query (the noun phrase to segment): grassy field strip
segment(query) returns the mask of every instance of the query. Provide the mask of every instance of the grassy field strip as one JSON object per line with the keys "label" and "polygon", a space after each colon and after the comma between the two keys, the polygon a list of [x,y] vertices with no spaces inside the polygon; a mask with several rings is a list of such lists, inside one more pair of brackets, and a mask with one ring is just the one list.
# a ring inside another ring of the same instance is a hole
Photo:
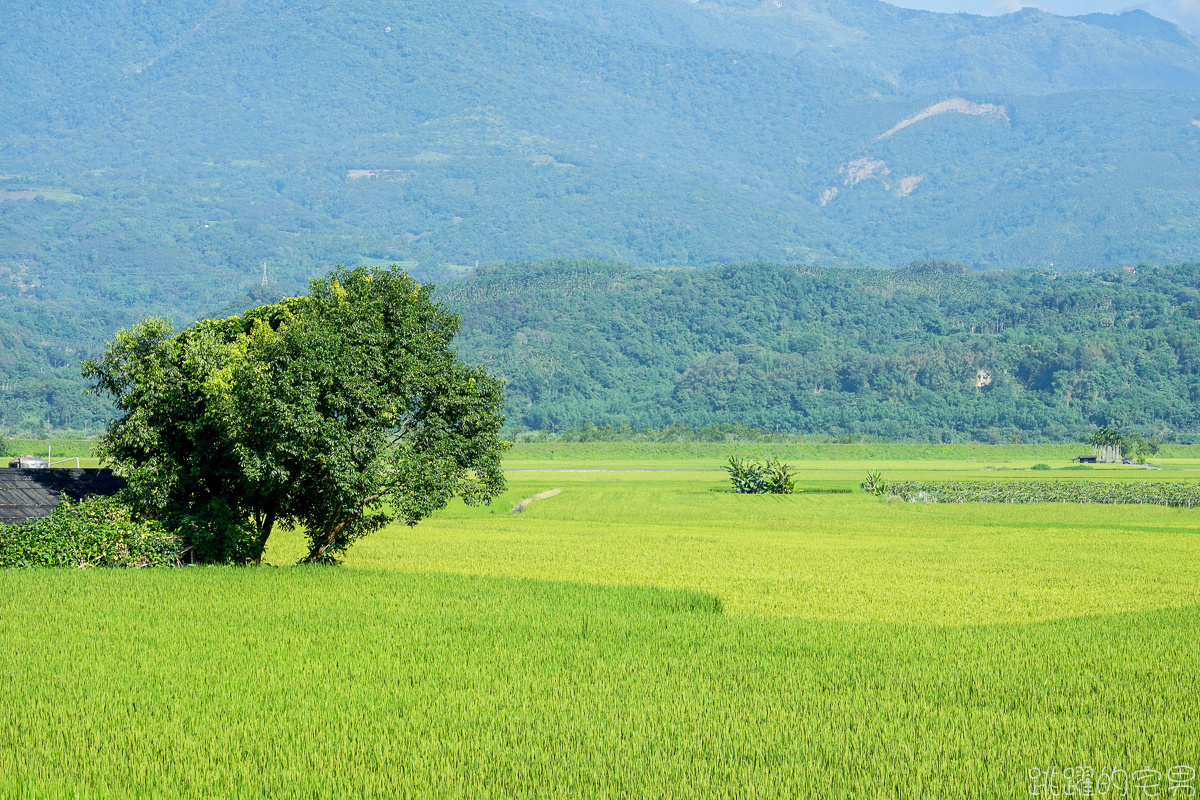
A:
{"label": "grassy field strip", "polygon": [[[1131,466],[1109,465],[1038,470],[956,461],[932,462],[913,462],[832,461],[828,462],[798,462],[791,464],[792,474],[806,480],[841,484],[853,480],[856,487],[869,472],[880,471],[886,480],[988,480],[1125,481],[1200,480],[1200,476],[1174,474],[1185,471],[1170,465],[1165,470],[1147,470]],[[537,480],[538,475],[561,475],[563,480],[592,481],[607,473],[616,480],[626,473],[632,481],[668,479],[684,481],[701,481],[728,486],[728,477],[719,462],[684,462],[683,466],[672,466],[670,461],[660,465],[573,467],[504,467],[511,481]]]}
{"label": "grassy field strip", "polygon": [[[552,479],[564,490],[553,502],[533,505],[514,518],[505,512],[520,499],[552,487],[547,476],[513,476],[509,492],[488,510],[456,505],[414,529],[394,526],[358,544],[346,562],[348,567],[574,581],[603,585],[651,586],[704,591],[720,597],[728,614],[947,625],[1010,623],[1200,605],[1200,538],[1195,511],[1145,506],[951,504],[890,504],[866,495],[752,496],[710,491],[723,485],[719,476],[555,474]],[[266,556],[271,563],[290,564],[302,553],[298,534],[274,540]]]}
{"label": "grassy field strip", "polygon": [[[1162,471],[1145,469],[1134,465],[1105,464],[1078,466],[1066,460],[1007,462],[994,462],[939,459],[912,461],[874,459],[803,461],[795,460],[787,462],[796,470],[816,476],[829,476],[841,479],[847,476],[864,476],[869,471],[883,471],[885,475],[950,473],[964,477],[978,476],[995,477],[1002,475],[1016,478],[1023,477],[1084,478],[1089,477],[1144,479],[1156,473],[1189,469],[1200,469],[1200,461],[1179,459],[1156,459],[1153,464],[1163,467]],[[552,460],[528,460],[505,458],[505,471],[511,473],[542,471],[547,472],[720,472],[728,458],[670,460],[565,462]],[[1045,463],[1051,467],[1051,471],[1029,470],[1036,463]]]}
{"label": "grassy field strip", "polygon": [[[893,476],[953,473],[957,476],[1026,477],[1082,478],[1091,477],[1143,479],[1157,472],[1133,466],[1115,465],[1097,465],[1091,469],[1072,469],[1069,461],[992,462],[926,459],[921,461],[860,460],[794,461],[791,465],[814,477],[824,476],[844,480],[861,480],[867,471],[882,470]],[[581,464],[554,460],[526,460],[506,458],[505,473],[540,472],[704,472],[720,474],[720,469],[727,460],[723,457],[686,460],[669,460],[632,462],[622,461],[594,461]],[[1165,472],[1177,471],[1200,472],[1200,461],[1184,459],[1156,459],[1153,463]],[[1052,467],[1052,473],[1027,471],[1034,463],[1046,463]],[[80,467],[93,468],[101,466],[98,458],[82,457]],[[69,464],[58,464],[56,468],[74,467],[73,461]]]}
{"label": "grassy field strip", "polygon": [[[1154,472],[1136,466],[1100,464],[1088,469],[1073,469],[1070,459],[1031,456],[1019,459],[987,458],[957,459],[927,456],[920,459],[872,458],[855,457],[815,459],[798,458],[783,451],[749,449],[734,445],[714,447],[710,454],[685,458],[647,457],[632,459],[591,456],[582,460],[567,456],[546,458],[527,451],[527,445],[519,445],[506,455],[505,472],[544,471],[610,471],[717,472],[731,454],[752,455],[759,457],[779,457],[813,475],[830,475],[841,472],[844,479],[877,470],[913,474],[946,472],[984,474],[992,472],[1008,473],[1015,477],[1027,475],[1026,469],[1043,462],[1053,468],[1052,477],[1080,477],[1101,472],[1138,477]],[[1165,471],[1200,471],[1200,458],[1155,458],[1151,462]],[[87,455],[85,450],[79,466],[94,468],[100,466],[99,459]]]}
{"label": "grassy field strip", "polygon": [[[692,461],[715,464],[723,463],[729,454],[736,453],[753,458],[778,457],[785,460],[812,462],[837,461],[892,462],[949,461],[994,463],[999,464],[1070,463],[1070,458],[1090,452],[1090,447],[1083,444],[1028,445],[1022,444],[971,444],[937,445],[917,443],[832,444],[828,443],[795,443],[789,444],[742,442],[720,443],[690,442],[590,442],[586,443],[548,442],[544,443],[518,443],[507,453],[506,462],[569,462],[580,467],[598,461],[627,465],[633,462],[655,461],[676,464]],[[44,456],[49,445],[55,457],[92,457],[93,440],[9,440],[10,450]],[[1200,445],[1166,444],[1152,462],[1173,461],[1190,461],[1200,467]]]}
{"label": "grassy field strip", "polygon": [[718,613],[713,599],[701,594],[472,577],[329,569],[213,570],[163,572],[28,572],[5,575],[0,632],[0,679],[13,688],[0,711],[0,794],[9,797],[563,797],[1021,797],[1030,766],[1080,763],[1124,766],[1192,764],[1200,747],[1196,608],[1030,624],[958,628],[737,617]]}
{"label": "grassy field strip", "polygon": [[[980,461],[1002,463],[1028,462],[1033,463],[1057,461],[1067,463],[1075,456],[1092,453],[1090,446],[1079,443],[1044,445],[1007,444],[972,444],[938,445],[919,443],[835,444],[823,443],[799,443],[789,444],[744,442],[712,443],[593,442],[583,443],[548,442],[544,443],[518,443],[509,453],[508,460],[564,460],[572,462],[617,461],[626,463],[640,461],[686,461],[705,459],[721,462],[733,452],[752,458],[776,457],[787,460],[812,462],[838,460],[918,462],[928,460]],[[1166,444],[1156,458],[1200,461],[1200,445],[1182,445]]]}

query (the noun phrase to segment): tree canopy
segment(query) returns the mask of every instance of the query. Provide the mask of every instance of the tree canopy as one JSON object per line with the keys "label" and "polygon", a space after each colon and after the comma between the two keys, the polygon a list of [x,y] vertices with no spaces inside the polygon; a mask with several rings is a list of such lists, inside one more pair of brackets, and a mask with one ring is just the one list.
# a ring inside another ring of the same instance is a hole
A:
{"label": "tree canopy", "polygon": [[1088,443],[1096,447],[1113,447],[1118,448],[1122,454],[1142,463],[1146,457],[1157,454],[1160,450],[1160,444],[1153,438],[1147,438],[1140,433],[1134,432],[1123,434],[1117,428],[1101,427],[1088,438]]}
{"label": "tree canopy", "polygon": [[503,489],[501,428],[504,421],[501,383],[483,369],[461,363],[451,345],[460,319],[430,299],[434,287],[417,283],[397,268],[338,268],[325,279],[312,281],[309,295],[286,299],[225,319],[203,320],[176,334],[169,321],[154,317],[118,333],[101,357],[84,363],[84,373],[98,393],[112,396],[119,413],[99,442],[98,452],[126,474],[135,503],[146,513],[162,517],[184,534],[197,561],[258,561],[275,526],[303,527],[309,542],[308,562],[335,562],[355,540],[398,518],[413,525],[457,495],[470,504],[487,503]]}
{"label": "tree canopy", "polygon": [[1119,430],[1112,428],[1102,426],[1091,435],[1088,439],[1088,444],[1098,447],[1109,447],[1120,446],[1125,442]]}

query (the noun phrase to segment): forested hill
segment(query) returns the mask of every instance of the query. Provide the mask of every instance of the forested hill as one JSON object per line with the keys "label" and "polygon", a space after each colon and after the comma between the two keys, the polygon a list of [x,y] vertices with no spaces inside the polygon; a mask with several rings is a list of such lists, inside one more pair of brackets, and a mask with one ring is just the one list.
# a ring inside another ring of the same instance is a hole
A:
{"label": "forested hill", "polygon": [[711,270],[639,269],[597,262],[549,262],[481,268],[466,281],[442,288],[439,298],[464,316],[459,352],[469,360],[483,363],[507,379],[510,424],[537,429],[562,429],[588,423],[649,428],[681,423],[697,426],[724,423],[811,433],[862,433],[900,439],[1003,441],[1019,434],[1024,441],[1078,437],[1096,425],[1112,425],[1190,442],[1200,431],[1200,264],[1064,275],[1032,271],[972,272],[959,265],[921,262],[900,270],[854,270],[748,264]]}
{"label": "forested hill", "polygon": [[[483,364],[507,381],[507,410],[511,427],[557,431],[586,424],[651,428],[729,424],[793,432],[945,441],[1075,440],[1101,424],[1186,442],[1200,439],[1200,264],[1063,274],[1026,270],[980,272],[945,262],[920,262],[893,271],[751,264],[713,268],[639,268],[605,262],[561,260],[482,267],[439,288],[436,297],[464,319],[457,346],[466,361]],[[0,387],[9,394],[0,423],[9,431],[38,430],[40,414],[50,428],[97,429],[110,411],[104,402],[84,394],[77,360],[43,342],[55,360],[40,383]],[[0,323],[0,371],[19,374],[43,352]],[[257,290],[220,310],[231,314],[278,295]]]}

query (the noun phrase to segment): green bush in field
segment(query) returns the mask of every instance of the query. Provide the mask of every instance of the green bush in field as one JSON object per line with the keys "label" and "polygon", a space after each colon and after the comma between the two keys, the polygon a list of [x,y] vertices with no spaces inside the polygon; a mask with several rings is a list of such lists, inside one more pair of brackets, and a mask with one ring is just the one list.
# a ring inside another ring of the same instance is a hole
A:
{"label": "green bush in field", "polygon": [[1043,463],[1032,465],[1031,469],[1040,471],[1045,470],[1049,470],[1052,468],[1048,465]]}
{"label": "green bush in field", "polygon": [[760,493],[765,482],[762,473],[762,466],[757,462],[734,455],[729,457],[729,464],[721,468],[729,474],[734,491],[738,493]]}
{"label": "green bush in field", "polygon": [[181,540],[155,521],[133,519],[129,507],[118,498],[98,497],[76,502],[64,497],[59,506],[46,518],[0,526],[0,568],[51,567],[137,567],[170,566],[178,564],[182,556]]}
{"label": "green bush in field", "polygon": [[761,493],[792,494],[795,490],[790,465],[783,463],[776,459],[768,459],[763,463],[730,455],[728,466],[721,468],[729,474],[735,492],[756,494]]}
{"label": "green bush in field", "polygon": [[884,491],[887,485],[883,479],[879,471],[869,472],[867,477],[860,485],[863,490],[873,495],[878,496]]}

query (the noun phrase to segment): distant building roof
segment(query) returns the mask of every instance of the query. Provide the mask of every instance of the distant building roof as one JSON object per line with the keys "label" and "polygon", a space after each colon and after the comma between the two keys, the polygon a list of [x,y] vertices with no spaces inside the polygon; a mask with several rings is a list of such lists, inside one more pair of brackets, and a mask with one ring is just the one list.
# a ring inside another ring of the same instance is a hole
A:
{"label": "distant building roof", "polygon": [[110,469],[61,469],[30,468],[26,469],[0,469],[0,523],[9,523],[45,517],[60,503],[60,496],[65,495],[75,500],[94,495],[112,496],[125,485],[124,479],[114,475]]}
{"label": "distant building roof", "polygon": [[11,468],[45,468],[49,466],[49,462],[45,459],[36,456],[24,454],[9,462],[8,466]]}

